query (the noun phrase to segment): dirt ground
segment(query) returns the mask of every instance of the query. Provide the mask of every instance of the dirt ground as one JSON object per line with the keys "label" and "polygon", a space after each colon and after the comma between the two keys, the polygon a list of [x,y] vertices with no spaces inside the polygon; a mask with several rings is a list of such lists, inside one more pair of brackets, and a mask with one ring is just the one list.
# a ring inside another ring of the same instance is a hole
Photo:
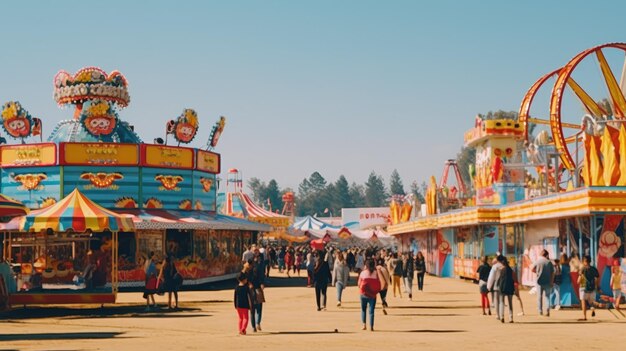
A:
{"label": "dirt ground", "polygon": [[[247,336],[238,336],[237,317],[232,303],[234,282],[223,283],[221,289],[209,291],[184,291],[180,293],[180,311],[168,311],[166,306],[151,312],[144,312],[145,304],[140,293],[119,293],[117,304],[112,306],[64,306],[17,308],[9,313],[0,315],[0,350],[235,350],[244,349],[299,350],[311,347],[326,350],[397,350],[411,348],[426,350],[570,350],[618,350],[626,339],[626,314],[612,310],[599,310],[596,317],[586,322],[577,321],[582,315],[581,310],[565,309],[553,311],[550,317],[538,316],[535,294],[521,291],[526,314],[519,317],[520,303],[514,299],[514,324],[502,324],[492,316],[482,316],[477,285],[462,280],[426,277],[424,292],[414,292],[413,301],[396,297],[390,292],[388,315],[383,315],[378,300],[374,332],[361,330],[360,309],[354,275],[344,294],[342,306],[336,307],[335,288],[328,287],[328,310],[317,312],[314,298],[314,289],[305,287],[305,278],[289,278],[272,271],[275,276],[270,279],[266,294],[261,332],[253,333],[250,326]],[[157,302],[163,305],[167,298],[157,296]]]}

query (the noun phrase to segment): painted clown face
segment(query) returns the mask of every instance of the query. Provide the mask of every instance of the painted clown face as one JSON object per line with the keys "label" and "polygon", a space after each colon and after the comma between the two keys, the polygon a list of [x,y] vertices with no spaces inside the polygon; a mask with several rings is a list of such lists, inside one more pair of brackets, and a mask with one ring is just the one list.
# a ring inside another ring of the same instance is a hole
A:
{"label": "painted clown face", "polygon": [[176,136],[178,140],[185,143],[189,143],[194,137],[196,133],[197,129],[195,127],[188,123],[178,123],[176,127]]}
{"label": "painted clown face", "polygon": [[6,120],[4,123],[5,128],[8,134],[9,134],[13,137],[27,137],[30,133],[30,129],[31,125],[29,120],[23,117],[17,117]]}
{"label": "painted clown face", "polygon": [[100,115],[86,118],[84,126],[92,135],[97,136],[104,135],[108,135],[112,133],[116,127],[116,120],[114,117],[107,115]]}

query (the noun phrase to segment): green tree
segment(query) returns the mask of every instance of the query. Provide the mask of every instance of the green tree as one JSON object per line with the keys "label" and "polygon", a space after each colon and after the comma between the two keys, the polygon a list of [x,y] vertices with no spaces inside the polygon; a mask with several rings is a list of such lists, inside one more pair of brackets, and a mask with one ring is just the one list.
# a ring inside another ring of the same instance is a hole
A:
{"label": "green tree", "polygon": [[316,171],[316,172],[312,173],[309,178],[309,182],[311,186],[311,190],[314,192],[322,192],[326,186],[327,185],[327,181],[325,179],[320,173]]}
{"label": "green tree", "polygon": [[504,119],[510,119],[517,120],[518,118],[518,112],[514,111],[507,111],[499,110],[497,111],[490,111],[485,114],[486,115],[480,114],[478,114],[478,116],[485,120]]}
{"label": "green tree", "polygon": [[269,202],[272,211],[275,212],[276,210],[280,211],[283,205],[282,200],[281,191],[276,180],[275,179],[271,179],[268,184],[266,189],[266,193],[267,197],[264,201]]}
{"label": "green tree", "polygon": [[350,188],[347,179],[342,174],[334,184],[333,202],[333,208],[339,212],[343,208],[350,208],[354,207],[354,203],[350,193]]}
{"label": "green tree", "polygon": [[421,204],[425,203],[425,195],[422,191],[417,181],[413,181],[410,186],[410,193],[414,195],[414,196]]}
{"label": "green tree", "polygon": [[296,199],[296,211],[299,216],[303,216],[308,214],[312,214],[312,204],[310,203],[310,199],[312,186],[306,177],[300,184],[298,188],[298,195]]}
{"label": "green tree", "polygon": [[386,201],[388,197],[387,193],[382,176],[378,176],[373,170],[369,176],[367,181],[365,184],[365,198],[366,206],[371,207],[381,207],[386,205]]}
{"label": "green tree", "polygon": [[391,175],[390,180],[390,189],[391,195],[406,195],[404,188],[403,183],[397,169],[394,169]]}
{"label": "green tree", "polygon": [[473,188],[473,184],[471,180],[470,171],[470,165],[474,167],[476,160],[476,151],[474,147],[463,146],[457,156],[456,161],[463,181],[469,191]]}
{"label": "green tree", "polygon": [[318,213],[323,213],[328,215],[333,216],[337,214],[337,207],[334,202],[334,198],[336,191],[336,189],[333,183],[331,183],[326,186],[322,192],[322,195],[319,202],[319,209],[322,210]]}
{"label": "green tree", "polygon": [[309,178],[303,180],[299,187],[299,195],[297,201],[297,211],[299,215],[304,215],[308,214],[312,215],[317,214],[322,214],[326,208],[330,205],[326,191],[327,183],[323,176],[318,172],[313,172]]}
{"label": "green tree", "polygon": [[267,199],[267,185],[262,181],[259,178],[253,177],[248,180],[248,187],[252,193],[252,198],[255,203],[261,203]]}
{"label": "green tree", "polygon": [[349,192],[351,201],[354,207],[366,207],[365,189],[363,185],[360,185],[355,182],[353,182],[350,187]]}

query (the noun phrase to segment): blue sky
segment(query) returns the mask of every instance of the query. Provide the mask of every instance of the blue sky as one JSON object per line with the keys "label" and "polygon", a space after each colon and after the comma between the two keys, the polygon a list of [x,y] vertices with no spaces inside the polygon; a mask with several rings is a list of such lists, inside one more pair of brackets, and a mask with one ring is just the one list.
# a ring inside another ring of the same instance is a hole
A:
{"label": "blue sky", "polygon": [[477,2],[455,1],[277,1],[129,2],[123,1],[89,2],[14,1],[3,4],[0,34],[4,42],[0,67],[0,101],[19,100],[32,115],[42,118],[46,137],[57,121],[71,117],[71,110],[58,108],[52,98],[52,79],[60,68],[73,72],[84,66],[99,66],[107,72],[118,68],[130,81],[131,104],[119,116],[134,125],[145,142],[163,135],[166,121],[176,117],[185,108],[194,108],[200,116],[201,129],[193,144],[199,148],[206,143],[211,127],[220,115],[228,116],[227,127],[216,150],[222,154],[223,168],[239,167],[245,177],[275,178],[281,187],[295,187],[315,170],[333,182],[342,173],[351,181],[362,183],[373,169],[387,180],[395,167],[407,186],[412,180],[424,181],[431,175],[440,176],[445,159],[454,158],[462,144],[463,132],[472,126],[474,115],[492,110],[517,110],[525,91],[543,74],[566,63],[573,56],[586,48],[607,42],[626,41],[623,24],[624,2],[554,1],[483,1]]}

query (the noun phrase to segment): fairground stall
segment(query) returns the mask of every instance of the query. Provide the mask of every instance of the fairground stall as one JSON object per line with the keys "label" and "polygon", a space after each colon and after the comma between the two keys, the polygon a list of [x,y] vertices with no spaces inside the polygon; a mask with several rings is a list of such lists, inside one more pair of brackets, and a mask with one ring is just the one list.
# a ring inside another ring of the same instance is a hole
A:
{"label": "fairground stall", "polygon": [[[43,209],[54,205],[77,189],[86,198],[133,223],[133,230],[124,230],[114,248],[118,251],[116,280],[120,286],[142,286],[144,282],[143,264],[150,253],[154,252],[159,262],[165,255],[173,255],[186,285],[233,277],[240,268],[240,257],[244,242],[255,241],[259,232],[271,230],[268,225],[221,215],[216,212],[217,176],[220,172],[221,156],[211,150],[216,146],[225,126],[225,117],[219,117],[204,148],[189,147],[200,126],[200,120],[194,109],[184,109],[180,115],[170,120],[164,120],[164,138],[155,136],[154,144],[144,143],[135,132],[134,126],[118,117],[118,110],[127,106],[130,100],[126,78],[118,71],[107,73],[99,68],[89,67],[72,74],[62,71],[55,76],[53,90],[55,99],[60,106],[74,107],[73,118],[62,121],[54,127],[46,142],[41,138],[45,118],[35,118],[17,101],[6,102],[2,108],[2,125],[7,135],[18,143],[0,145],[0,191],[20,201],[33,210]],[[45,252],[34,250],[31,256],[4,255],[14,264],[35,263]],[[33,241],[49,238],[35,232]],[[85,245],[92,245],[91,240],[80,236]]]}
{"label": "fairground stall", "polygon": [[9,305],[21,305],[47,303],[57,304],[64,303],[114,303],[118,287],[118,261],[119,235],[124,236],[135,230],[131,219],[102,208],[76,190],[57,203],[44,209],[35,210],[23,218],[19,232],[10,232],[5,240],[8,256],[13,264],[14,280],[7,284]]}
{"label": "fairground stall", "polygon": [[[609,283],[611,265],[621,265],[624,271],[624,217],[626,213],[626,115],[626,100],[623,89],[613,74],[615,68],[623,70],[626,43],[611,43],[584,50],[563,66],[541,77],[524,96],[517,119],[488,119],[483,116],[475,118],[474,126],[465,136],[466,146],[474,149],[476,157],[467,169],[472,182],[466,194],[460,194],[460,209],[444,205],[449,202],[450,192],[433,180],[426,197],[426,214],[389,226],[389,232],[400,237],[405,249],[419,249],[430,255],[428,246],[435,236],[441,236],[444,250],[448,241],[456,261],[455,277],[471,277],[477,262],[463,261],[503,253],[512,262],[523,285],[532,287],[536,278],[531,267],[542,249],[547,249],[551,259],[559,259],[564,273],[561,288],[561,306],[578,304],[576,280],[582,255],[589,255],[601,274],[601,289],[605,299],[611,297]],[[603,95],[592,94],[593,85],[587,81],[592,73],[580,72],[588,61],[601,67],[595,73],[608,95],[603,103],[598,103]],[[583,106],[583,113],[575,114],[569,105]],[[431,273],[446,276],[446,270],[430,269]],[[540,96],[547,96],[548,104],[537,103]],[[545,120],[534,116],[550,116]]]}

